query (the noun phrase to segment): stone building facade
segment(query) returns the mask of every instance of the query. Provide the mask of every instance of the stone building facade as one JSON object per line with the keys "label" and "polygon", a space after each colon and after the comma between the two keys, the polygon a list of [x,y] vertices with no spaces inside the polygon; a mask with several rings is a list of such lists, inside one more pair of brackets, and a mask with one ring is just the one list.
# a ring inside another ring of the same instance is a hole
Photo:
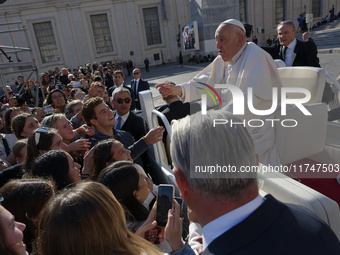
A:
{"label": "stone building facade", "polygon": [[[179,53],[178,42],[179,26],[190,22],[189,2],[181,0],[96,0],[51,0],[47,1],[39,0],[32,1],[18,0],[16,1],[8,1],[0,5],[0,24],[21,20],[23,26],[27,28],[26,32],[0,33],[0,45],[11,45],[32,48],[32,52],[37,64],[42,71],[53,70],[56,66],[74,68],[87,63],[114,61],[120,62],[130,60],[138,67],[142,67],[145,58],[149,59],[151,66],[176,60]],[[30,61],[32,57],[27,52],[17,54],[21,60]],[[0,26],[0,30],[15,29],[16,25]],[[0,54],[0,61],[7,61],[4,56]],[[17,59],[12,54],[12,60]]]}

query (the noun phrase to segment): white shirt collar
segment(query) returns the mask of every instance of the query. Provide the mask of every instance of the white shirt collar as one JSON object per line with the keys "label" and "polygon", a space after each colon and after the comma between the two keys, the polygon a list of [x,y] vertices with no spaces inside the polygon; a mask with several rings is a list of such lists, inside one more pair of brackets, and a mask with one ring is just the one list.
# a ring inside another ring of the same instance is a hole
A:
{"label": "white shirt collar", "polygon": [[287,47],[286,56],[285,60],[286,66],[292,66],[292,59],[295,47],[296,47],[297,41],[295,38]]}
{"label": "white shirt collar", "polygon": [[262,198],[259,194],[256,198],[240,207],[221,216],[215,219],[207,224],[203,227],[203,249],[205,250],[208,245],[218,237],[227,231],[241,222],[245,219],[257,209],[264,201],[263,196]]}
{"label": "white shirt collar", "polygon": [[[119,117],[123,118],[122,119],[122,123],[121,126],[124,124],[128,117],[130,113],[130,111],[129,111],[124,115]],[[115,120],[116,119],[117,120],[119,116],[120,115],[116,112]]]}
{"label": "white shirt collar", "polygon": [[290,50],[289,49],[294,51],[295,47],[297,43],[296,37],[287,47],[289,48],[286,50]]}

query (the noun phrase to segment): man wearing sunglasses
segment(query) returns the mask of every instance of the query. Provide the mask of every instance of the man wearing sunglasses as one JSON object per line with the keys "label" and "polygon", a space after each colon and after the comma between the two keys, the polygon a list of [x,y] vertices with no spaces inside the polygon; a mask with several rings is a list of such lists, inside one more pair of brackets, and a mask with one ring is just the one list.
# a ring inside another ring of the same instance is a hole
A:
{"label": "man wearing sunglasses", "polygon": [[144,136],[145,134],[144,122],[142,118],[135,114],[135,113],[130,111],[131,107],[132,100],[131,98],[130,91],[123,87],[121,87],[113,91],[113,96],[112,94],[114,107],[116,109],[115,118],[117,120],[117,124],[115,126],[115,130],[123,130],[131,133],[135,140],[138,140]]}
{"label": "man wearing sunglasses", "polygon": [[139,95],[138,93],[145,90],[149,90],[150,88],[149,83],[146,81],[141,79],[141,73],[140,69],[136,68],[133,71],[133,76],[134,78],[131,82],[131,87],[133,91],[133,94],[135,99],[135,103],[136,109],[141,110],[140,102],[139,99]]}

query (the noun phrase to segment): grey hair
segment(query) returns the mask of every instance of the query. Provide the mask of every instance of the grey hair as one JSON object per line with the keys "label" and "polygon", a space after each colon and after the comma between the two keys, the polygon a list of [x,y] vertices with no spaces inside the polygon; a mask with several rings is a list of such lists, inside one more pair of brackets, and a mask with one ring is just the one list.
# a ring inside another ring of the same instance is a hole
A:
{"label": "grey hair", "polygon": [[291,26],[293,31],[296,31],[296,28],[294,22],[290,20],[286,20],[288,21],[283,21],[278,24],[277,29],[278,31],[279,27],[286,25],[287,25]]}
{"label": "grey hair", "polygon": [[[173,124],[172,128],[171,153],[172,158],[175,168],[179,169],[185,176],[191,188],[206,197],[211,198],[215,198],[219,197],[234,200],[243,195],[245,190],[257,183],[257,175],[256,171],[250,172],[240,172],[239,170],[245,167],[255,169],[257,169],[257,160],[253,141],[246,129],[241,124],[235,124],[231,125],[230,123],[241,123],[241,121],[230,113],[224,110],[219,110],[215,111],[208,111],[206,115],[202,115],[200,112],[184,118]],[[209,172],[201,173],[206,169],[211,166],[229,167],[233,168],[236,172],[223,172],[210,174]],[[227,121],[227,124],[219,125],[214,125],[214,120],[222,120]],[[197,173],[197,169],[201,171]]]}
{"label": "grey hair", "polygon": [[121,87],[115,89],[112,94],[112,98],[113,100],[115,99],[115,95],[119,93],[127,92],[130,96],[131,98],[131,94],[130,91],[126,88],[122,86],[119,86]]}

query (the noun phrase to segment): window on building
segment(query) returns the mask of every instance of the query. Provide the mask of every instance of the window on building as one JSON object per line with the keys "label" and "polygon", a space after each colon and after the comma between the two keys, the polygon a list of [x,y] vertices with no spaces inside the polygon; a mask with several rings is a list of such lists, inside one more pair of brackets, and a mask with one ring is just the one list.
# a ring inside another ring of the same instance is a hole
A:
{"label": "window on building", "polygon": [[154,54],[154,60],[156,61],[160,60],[160,56],[158,52],[157,54]]}
{"label": "window on building", "polygon": [[246,4],[246,0],[240,0],[239,3],[240,20],[240,21],[245,23],[246,21],[247,23],[246,7],[247,7]]}
{"label": "window on building", "polygon": [[159,19],[158,10],[157,6],[152,8],[144,8],[143,11],[144,24],[146,33],[147,44],[148,46],[162,43],[161,40],[160,26]]}
{"label": "window on building", "polygon": [[281,22],[285,20],[285,0],[275,0],[275,24],[279,24]]}
{"label": "window on building", "polygon": [[312,11],[314,19],[316,17],[320,17],[322,16],[321,11],[321,0],[313,0],[312,3]]}
{"label": "window on building", "polygon": [[60,58],[52,26],[52,24],[49,20],[49,22],[45,22],[37,23],[33,24],[33,26],[38,44],[39,49],[42,61],[42,63],[48,63],[60,61]]}
{"label": "window on building", "polygon": [[90,16],[92,28],[96,49],[97,54],[107,53],[109,52],[113,52],[113,46],[109,25],[107,14],[101,14],[97,15],[92,15]]}

